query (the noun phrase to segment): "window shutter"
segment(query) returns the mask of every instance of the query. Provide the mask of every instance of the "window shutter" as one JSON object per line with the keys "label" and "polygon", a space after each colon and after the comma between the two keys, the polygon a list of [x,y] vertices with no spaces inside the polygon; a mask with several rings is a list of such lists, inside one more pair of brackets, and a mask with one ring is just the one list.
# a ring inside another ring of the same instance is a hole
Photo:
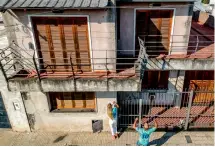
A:
{"label": "window shutter", "polygon": [[64,92],[63,94],[64,104],[64,108],[73,108],[72,94],[73,93],[68,92]]}
{"label": "window shutter", "polygon": [[[35,30],[35,34],[37,46],[41,52],[40,54],[40,58],[43,58],[43,61],[40,61],[41,64],[45,63],[44,68],[48,71],[55,71],[59,72],[72,71],[70,60],[70,54],[72,60],[74,71],[91,71],[90,55],[89,50],[88,25],[86,17],[69,17],[65,18],[59,17],[43,17],[39,18],[32,18]],[[84,63],[86,65],[80,65]]]}
{"label": "window shutter", "polygon": [[173,10],[148,10],[150,11],[144,10],[139,10],[137,11],[136,22],[136,49],[139,50],[139,45],[137,37],[140,35],[146,35],[145,40],[146,41],[147,53],[150,55],[162,54],[163,53],[167,54],[169,49],[171,33],[172,23]]}
{"label": "window shutter", "polygon": [[76,108],[84,108],[83,94],[81,93],[74,93],[75,109]]}
{"label": "window shutter", "polygon": [[[193,101],[195,103],[202,103],[209,102],[213,101],[214,97],[214,93],[211,92],[213,92],[214,86],[214,81],[212,80],[191,80],[190,83],[190,89],[195,89],[193,90],[197,91],[194,96]],[[211,93],[207,93],[209,90]],[[199,90],[199,94],[198,92]]]}
{"label": "window shutter", "polygon": [[52,107],[52,109],[66,109],[68,108],[73,109],[71,108],[78,109],[95,109],[95,93],[93,92],[74,92],[76,93],[70,92],[50,92],[49,95]]}
{"label": "window shutter", "polygon": [[89,93],[86,93],[86,108],[95,108],[95,93],[91,92],[87,92]]}
{"label": "window shutter", "polygon": [[64,104],[63,93],[57,92],[58,93],[54,93],[57,104],[57,108],[59,109],[64,108]]}

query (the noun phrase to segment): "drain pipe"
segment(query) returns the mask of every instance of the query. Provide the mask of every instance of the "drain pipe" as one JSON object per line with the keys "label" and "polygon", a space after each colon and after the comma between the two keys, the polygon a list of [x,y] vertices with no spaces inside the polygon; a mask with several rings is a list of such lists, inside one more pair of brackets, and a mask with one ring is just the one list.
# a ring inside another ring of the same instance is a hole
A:
{"label": "drain pipe", "polygon": [[[21,96],[24,108],[27,119],[30,132],[32,132],[32,128],[30,124],[30,118],[29,118],[25,104],[25,100],[27,99],[26,96],[27,97],[26,93],[21,92],[21,94],[20,92]],[[25,93],[25,96],[24,95]]]}

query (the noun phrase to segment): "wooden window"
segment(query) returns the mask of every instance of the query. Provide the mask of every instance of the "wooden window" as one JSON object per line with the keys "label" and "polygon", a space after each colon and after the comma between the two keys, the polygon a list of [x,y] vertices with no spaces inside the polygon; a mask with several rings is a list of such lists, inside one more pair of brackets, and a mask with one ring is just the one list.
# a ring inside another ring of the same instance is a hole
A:
{"label": "wooden window", "polygon": [[145,71],[144,76],[143,82],[142,84],[142,88],[147,89],[160,89],[160,88],[164,89],[168,89],[168,85],[169,71]]}
{"label": "wooden window", "polygon": [[150,55],[168,54],[169,47],[170,41],[172,24],[173,10],[137,10],[136,15],[136,50],[138,51],[140,47],[139,46],[138,37],[144,39],[144,37],[146,42],[145,46],[147,47],[147,53]]}
{"label": "wooden window", "polygon": [[93,92],[50,92],[49,95],[51,106],[51,110],[60,110],[77,111],[95,111],[95,93]]}
{"label": "wooden window", "polygon": [[40,60],[41,68],[45,69],[45,71],[51,71],[59,72],[72,71],[70,60],[70,56],[75,72],[83,71],[82,72],[91,71],[90,55],[89,46],[89,41],[88,30],[87,17],[32,17],[32,21],[34,29],[35,38],[39,54],[39,57],[43,59]]}

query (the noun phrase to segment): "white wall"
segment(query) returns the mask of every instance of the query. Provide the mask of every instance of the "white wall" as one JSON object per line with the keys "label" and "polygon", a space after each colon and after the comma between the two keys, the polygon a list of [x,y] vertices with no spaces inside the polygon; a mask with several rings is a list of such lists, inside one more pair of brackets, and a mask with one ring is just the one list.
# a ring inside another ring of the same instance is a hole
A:
{"label": "white wall", "polygon": [[109,101],[113,101],[116,100],[116,92],[96,92],[97,104],[97,112],[66,112],[64,113],[50,112],[50,109],[48,99],[46,95],[46,93],[38,92],[30,92],[27,100],[24,101],[26,108],[26,110],[28,114],[32,114],[35,118],[34,125],[33,124],[34,129],[31,131],[69,131],[73,132],[86,131],[92,132],[92,120],[103,120],[104,131],[109,131],[108,120],[107,121],[106,111],[106,107]]}

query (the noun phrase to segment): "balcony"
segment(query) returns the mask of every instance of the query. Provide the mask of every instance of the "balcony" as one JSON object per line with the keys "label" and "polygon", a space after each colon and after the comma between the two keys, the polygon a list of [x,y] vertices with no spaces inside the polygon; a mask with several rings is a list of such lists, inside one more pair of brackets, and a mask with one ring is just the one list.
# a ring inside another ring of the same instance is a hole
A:
{"label": "balcony", "polygon": [[[90,64],[85,62],[85,60],[81,60],[81,61],[77,58],[72,58],[72,51],[69,58],[50,58],[50,60],[46,60],[43,58],[38,58],[35,51],[22,49],[18,45],[13,43],[13,44],[6,48],[0,51],[3,58],[1,60],[1,70],[2,70],[8,85],[9,90],[14,91],[42,91],[46,92],[51,91],[57,91],[61,92],[74,91],[119,91],[129,90],[136,91],[138,87],[139,80],[135,72],[134,67],[134,63],[116,63],[116,57],[110,57],[109,55],[111,51],[107,51],[105,50],[101,51],[93,50],[92,56],[95,53],[100,55],[102,57],[92,58],[86,58],[86,60],[90,60]],[[131,68],[123,69],[120,66],[125,65],[132,65]]]}
{"label": "balcony", "polygon": [[[66,92],[77,91],[138,91],[141,89],[140,84],[140,73],[142,73],[146,70],[214,70],[214,57],[213,52],[214,44],[213,35],[203,35],[197,34],[199,31],[192,30],[189,38],[189,42],[183,42],[177,41],[175,38],[181,37],[182,38],[187,36],[174,35],[170,37],[174,38],[169,43],[169,50],[167,50],[159,49],[159,45],[164,41],[159,42],[147,41],[144,37],[159,38],[159,36],[139,36],[140,46],[141,49],[137,50],[92,50],[91,53],[91,57],[82,59],[74,57],[74,51],[67,51],[67,58],[59,57],[46,59],[39,57],[40,52],[38,50],[37,54],[34,50],[27,50],[20,47],[17,44],[13,43],[8,47],[4,49],[1,49],[1,54],[0,65],[8,85],[9,90],[14,91],[43,91],[45,92],[52,91]],[[48,55],[53,51],[46,51]],[[152,45],[156,43],[156,48]],[[145,59],[145,64],[143,63],[143,59]],[[179,52],[176,55],[175,51]],[[182,42],[184,46],[181,47]]]}

